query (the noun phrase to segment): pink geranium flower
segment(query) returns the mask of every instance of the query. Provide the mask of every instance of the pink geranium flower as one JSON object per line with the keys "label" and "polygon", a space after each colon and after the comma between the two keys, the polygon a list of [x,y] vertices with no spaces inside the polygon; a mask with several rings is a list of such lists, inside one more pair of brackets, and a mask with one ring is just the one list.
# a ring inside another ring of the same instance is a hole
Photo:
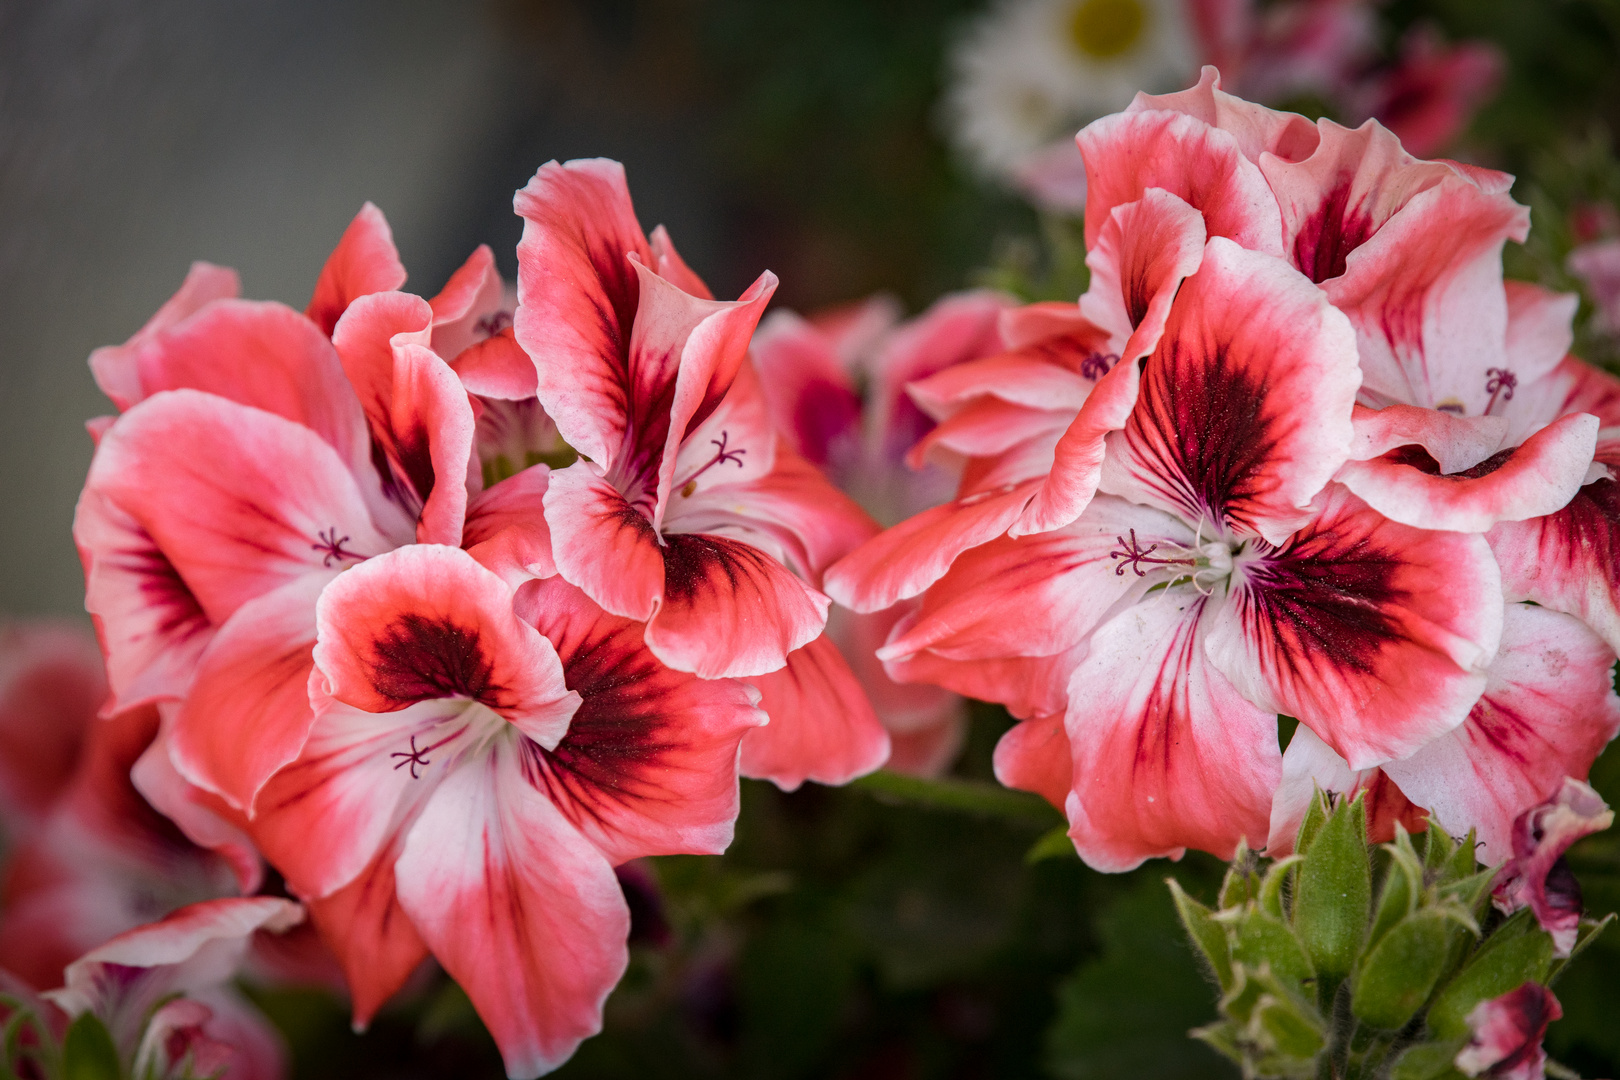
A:
{"label": "pink geranium flower", "polygon": [[737,809],[736,764],[740,739],[764,721],[755,691],[734,680],[703,680],[662,666],[646,648],[643,625],[604,612],[581,592],[557,578],[527,583],[516,593],[468,554],[450,546],[415,545],[371,560],[330,584],[319,601],[315,725],[299,758],[272,778],[260,796],[253,837],[298,893],[309,898],[314,918],[348,970],[358,1021],[364,1024],[430,951],[468,993],[502,1049],[511,1076],[533,1076],[555,1067],[601,1025],[601,1004],[624,970],[630,917],[612,866],[646,855],[724,850]]}
{"label": "pink geranium flower", "polygon": [[1572,777],[1566,777],[1545,800],[1527,810],[1513,822],[1512,857],[1504,864],[1493,888],[1493,903],[1506,914],[1529,906],[1541,927],[1553,937],[1555,956],[1568,957],[1578,938],[1582,911],[1580,886],[1563,855],[1579,839],[1612,826],[1615,814],[1592,787]]}
{"label": "pink geranium flower", "polygon": [[836,784],[877,767],[888,756],[888,740],[825,629],[829,600],[818,588],[825,568],[876,530],[867,515],[777,437],[746,350],[776,281],[766,273],[737,302],[719,302],[680,259],[662,228],[642,234],[618,163],[593,160],[545,165],[516,199],[526,227],[519,251],[518,340],[535,360],[538,401],[582,459],[554,474],[544,499],[558,573],[610,613],[645,624],[647,646],[665,665],[706,678],[749,677],[757,683],[773,723],[744,740],[744,771],[792,788],[808,778]]}
{"label": "pink geranium flower", "polygon": [[1542,1080],[1546,1075],[1547,1056],[1542,1044],[1548,1025],[1563,1016],[1559,1002],[1548,988],[1533,982],[1526,982],[1514,990],[1495,998],[1480,1002],[1465,1018],[1472,1031],[1469,1040],[1454,1060],[1457,1069],[1469,1077],[1488,1077],[1500,1080]]}

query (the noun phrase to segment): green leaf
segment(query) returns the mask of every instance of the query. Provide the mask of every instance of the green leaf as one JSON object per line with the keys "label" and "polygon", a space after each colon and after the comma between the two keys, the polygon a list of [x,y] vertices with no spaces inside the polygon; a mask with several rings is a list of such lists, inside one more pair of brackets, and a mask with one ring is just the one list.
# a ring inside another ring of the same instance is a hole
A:
{"label": "green leaf", "polygon": [[1424,870],[1409,845],[1399,843],[1406,836],[1402,827],[1396,823],[1397,842],[1382,846],[1389,859],[1372,925],[1366,943],[1367,948],[1374,946],[1388,930],[1414,911],[1422,886]]}
{"label": "green leaf", "polygon": [[1465,1036],[1470,1031],[1465,1018],[1478,1002],[1509,992],[1527,981],[1544,982],[1552,956],[1552,939],[1530,920],[1528,908],[1504,924],[1486,939],[1465,966],[1441,991],[1430,1009],[1427,1021],[1431,1031],[1444,1039]]}
{"label": "green leaf", "polygon": [[1235,938],[1231,958],[1257,971],[1263,964],[1280,979],[1298,988],[1314,976],[1314,971],[1305,950],[1288,925],[1278,917],[1261,910],[1250,910],[1234,920]]}
{"label": "green leaf", "polygon": [[102,1021],[92,1013],[86,1012],[73,1021],[68,1030],[63,1045],[63,1080],[121,1080],[122,1071],[117,1050],[110,1034]]}
{"label": "green leaf", "polygon": [[1327,820],[1329,812],[1326,794],[1318,788],[1311,799],[1296,836],[1296,841],[1294,850],[1296,854],[1306,854],[1317,834]]}
{"label": "green leaf", "polygon": [[1244,841],[1240,840],[1230,865],[1224,877],[1218,898],[1218,907],[1222,910],[1239,907],[1259,897],[1260,879],[1256,871],[1258,860]]}
{"label": "green leaf", "polygon": [[1444,970],[1449,956],[1455,917],[1448,911],[1431,908],[1417,911],[1393,926],[1365,956],[1352,990],[1351,1007],[1356,1017],[1373,1026],[1393,1030],[1403,1028],[1427,999]]}
{"label": "green leaf", "polygon": [[1442,868],[1439,880],[1442,885],[1463,880],[1474,875],[1477,868],[1477,840],[1475,830],[1471,829],[1465,838],[1460,843]]}
{"label": "green leaf", "polygon": [[1232,980],[1230,949],[1225,928],[1216,922],[1210,909],[1188,896],[1175,879],[1169,877],[1166,881],[1182,925],[1209,965],[1223,991],[1230,988]]}
{"label": "green leaf", "polygon": [[1454,1060],[1466,1040],[1460,1039],[1436,1043],[1427,1043],[1408,1048],[1395,1063],[1389,1075],[1391,1080],[1456,1080],[1464,1075],[1454,1067]]}
{"label": "green leaf", "polygon": [[1353,800],[1339,804],[1318,831],[1297,871],[1293,907],[1293,925],[1316,970],[1325,978],[1335,981],[1349,974],[1366,931],[1371,892],[1371,876],[1367,842],[1364,796],[1359,795]]}
{"label": "green leaf", "polygon": [[1024,857],[1025,864],[1030,865],[1050,859],[1078,857],[1066,825],[1057,825],[1044,834],[1029,848]]}

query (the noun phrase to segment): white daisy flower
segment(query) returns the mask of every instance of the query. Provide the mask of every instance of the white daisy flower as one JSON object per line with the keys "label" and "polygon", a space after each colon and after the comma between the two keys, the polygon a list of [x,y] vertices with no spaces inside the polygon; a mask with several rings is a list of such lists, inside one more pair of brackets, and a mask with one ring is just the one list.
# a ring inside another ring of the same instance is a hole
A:
{"label": "white daisy flower", "polygon": [[1198,72],[1195,50],[1183,0],[1003,0],[967,26],[951,57],[951,80],[945,104],[954,142],[988,175],[1017,185],[1019,171],[1031,153],[1071,135],[1087,122],[1125,107],[1137,91],[1161,92],[1179,88]]}

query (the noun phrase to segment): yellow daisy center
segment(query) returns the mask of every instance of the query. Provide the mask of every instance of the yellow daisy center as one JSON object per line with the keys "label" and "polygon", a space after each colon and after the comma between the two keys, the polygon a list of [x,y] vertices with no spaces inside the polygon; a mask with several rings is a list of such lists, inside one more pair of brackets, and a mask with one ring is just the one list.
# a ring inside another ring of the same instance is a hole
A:
{"label": "yellow daisy center", "polygon": [[1148,13],[1142,0],[1081,0],[1072,10],[1068,27],[1072,43],[1084,55],[1098,59],[1110,59],[1125,53],[1141,39],[1147,20]]}

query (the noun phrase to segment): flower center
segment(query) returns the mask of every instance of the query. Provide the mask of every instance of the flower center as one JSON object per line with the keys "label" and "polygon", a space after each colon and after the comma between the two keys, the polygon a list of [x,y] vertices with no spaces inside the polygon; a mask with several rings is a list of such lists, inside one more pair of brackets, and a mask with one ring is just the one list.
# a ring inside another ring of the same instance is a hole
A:
{"label": "flower center", "polygon": [[1235,552],[1231,544],[1220,540],[1189,546],[1167,541],[1161,541],[1142,544],[1131,529],[1128,538],[1119,535],[1110,556],[1116,562],[1115,573],[1122,576],[1128,569],[1141,578],[1157,567],[1175,568],[1178,575],[1167,584],[1190,583],[1201,592],[1211,592],[1215,586],[1229,577],[1233,569]]}
{"label": "flower center", "polygon": [[1082,0],[1072,9],[1068,26],[1071,42],[1083,55],[1097,59],[1111,59],[1128,51],[1140,40],[1149,14],[1141,0]]}

